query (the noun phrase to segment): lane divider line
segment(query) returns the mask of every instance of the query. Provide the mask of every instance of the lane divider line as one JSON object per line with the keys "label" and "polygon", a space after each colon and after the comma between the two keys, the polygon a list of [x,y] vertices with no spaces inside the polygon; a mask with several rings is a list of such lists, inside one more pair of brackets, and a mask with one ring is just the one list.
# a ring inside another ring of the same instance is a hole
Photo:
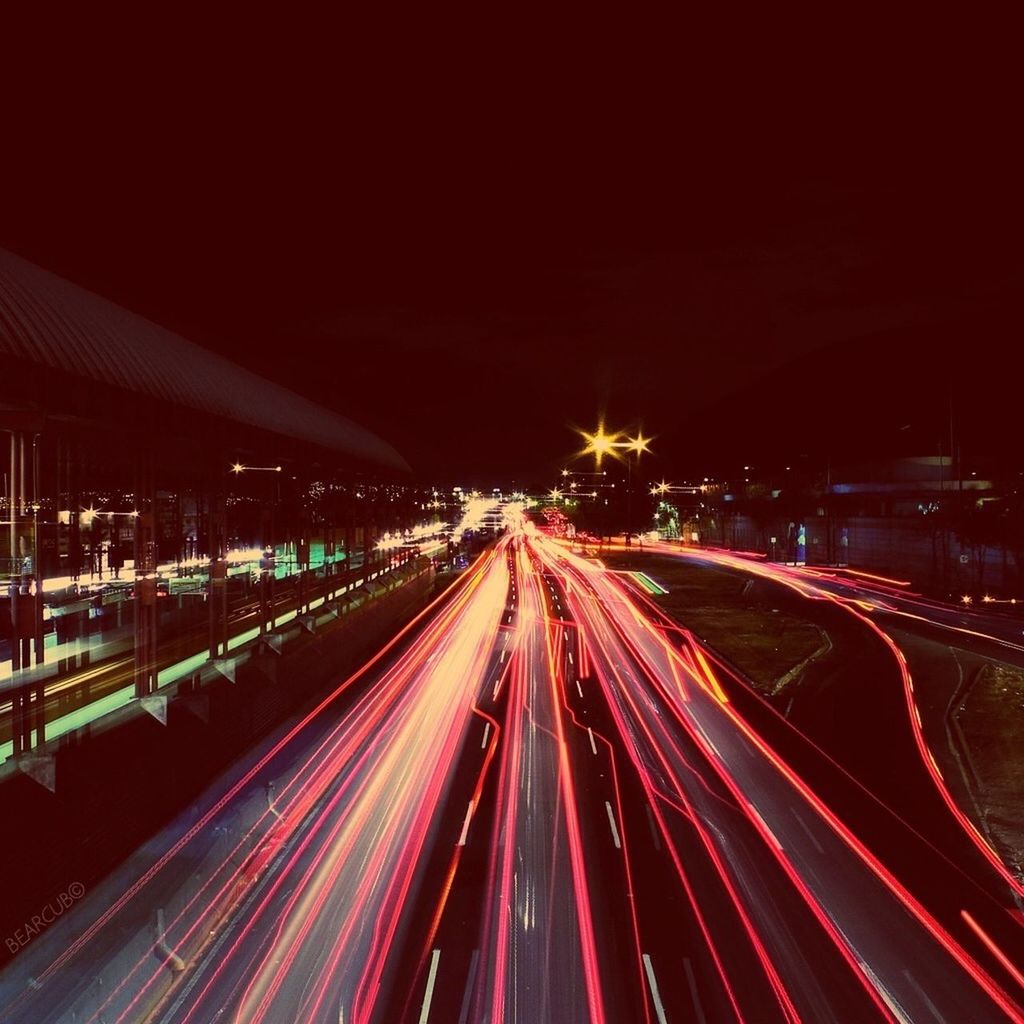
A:
{"label": "lane divider line", "polygon": [[642,956],[644,966],[659,1024],[668,1024],[664,1007],[661,998],[650,955],[645,952]]}
{"label": "lane divider line", "polygon": [[432,956],[424,999],[419,1018],[419,1024],[427,1024],[436,978],[440,953],[439,949],[432,950]]}
{"label": "lane divider line", "polygon": [[465,846],[467,840],[468,832],[474,807],[474,801],[470,800],[467,810],[462,829],[457,845],[460,846]]}
{"label": "lane divider line", "polygon": [[614,843],[616,849],[621,849],[621,843],[619,834],[613,811],[610,802],[606,800],[605,803],[607,814]]}

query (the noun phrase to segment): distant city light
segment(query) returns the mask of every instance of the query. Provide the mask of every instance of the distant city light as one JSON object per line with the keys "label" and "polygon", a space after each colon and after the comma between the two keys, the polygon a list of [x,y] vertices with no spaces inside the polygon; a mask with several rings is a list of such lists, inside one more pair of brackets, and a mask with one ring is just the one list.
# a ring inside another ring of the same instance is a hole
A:
{"label": "distant city light", "polygon": [[650,452],[649,445],[650,438],[643,438],[642,431],[638,431],[636,438],[630,438],[625,446],[628,450],[638,454]]}

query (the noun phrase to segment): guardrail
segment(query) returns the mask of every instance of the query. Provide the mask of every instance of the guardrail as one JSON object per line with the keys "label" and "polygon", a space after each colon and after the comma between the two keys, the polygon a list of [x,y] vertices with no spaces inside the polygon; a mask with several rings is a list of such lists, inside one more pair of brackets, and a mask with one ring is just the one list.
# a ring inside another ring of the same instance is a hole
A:
{"label": "guardrail", "polygon": [[172,685],[184,679],[199,686],[220,674],[231,676],[237,662],[264,648],[280,652],[286,641],[331,619],[341,617],[428,570],[429,559],[410,558],[392,565],[350,566],[340,572],[308,571],[276,580],[272,604],[259,603],[259,585],[246,576],[230,578],[224,655],[211,660],[208,608],[210,589],[205,580],[195,591],[169,591],[157,602],[159,609],[156,690],[140,697],[136,692],[135,598],[131,581],[63,604],[50,617],[75,616],[95,626],[96,619],[106,619],[97,631],[52,644],[45,663],[11,673],[9,661],[0,666],[7,669],[6,678],[0,676],[0,762],[39,750],[44,744],[120,710],[153,696],[158,701],[175,690]]}

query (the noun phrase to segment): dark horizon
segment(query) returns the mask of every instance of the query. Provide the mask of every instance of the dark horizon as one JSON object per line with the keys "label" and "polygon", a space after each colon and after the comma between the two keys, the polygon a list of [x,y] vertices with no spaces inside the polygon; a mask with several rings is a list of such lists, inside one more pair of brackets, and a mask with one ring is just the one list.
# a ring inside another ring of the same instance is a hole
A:
{"label": "dark horizon", "polygon": [[[787,460],[807,451],[818,458],[832,451],[843,461],[883,455],[947,454],[950,407],[970,455],[1012,455],[1015,409],[1011,400],[1022,362],[1012,348],[1014,315],[1009,294],[940,303],[942,308],[891,309],[879,314],[883,326],[853,331],[847,338],[833,326],[816,341],[796,336],[766,352],[748,348],[746,367],[718,356],[727,338],[710,338],[690,347],[673,346],[671,334],[685,315],[629,311],[655,341],[619,352],[613,326],[572,326],[575,344],[554,338],[546,327],[501,323],[493,307],[470,314],[454,328],[425,322],[402,310],[359,324],[360,315],[340,310],[318,315],[307,327],[278,319],[250,333],[224,327],[232,306],[186,296],[184,317],[165,304],[183,297],[152,295],[133,282],[131,270],[115,261],[83,265],[65,254],[48,258],[38,247],[20,246],[22,254],[273,380],[375,429],[405,453],[422,479],[499,479],[541,476],[563,464],[580,447],[575,429],[592,429],[602,418],[609,428],[642,429],[657,436],[653,451],[668,474],[721,472],[737,461]],[[565,315],[581,273],[576,265],[564,264],[547,294],[534,283],[533,297],[547,304],[554,321]],[[633,272],[620,257],[582,301],[608,307]],[[670,301],[672,253],[654,267],[666,276],[657,298]],[[519,423],[500,425],[490,411],[500,407],[520,410]],[[793,323],[815,315],[806,308],[793,316]],[[991,373],[991,362],[1001,355],[1000,373]],[[850,410],[851,416],[831,416],[837,407]],[[758,425],[753,437],[744,436],[750,423]]]}
{"label": "dark horizon", "polygon": [[51,12],[37,37],[10,27],[0,254],[0,819],[13,824],[0,858],[0,1016],[6,1024],[260,1022],[425,1024],[865,1021],[1024,1022],[1024,450],[1020,447],[1024,270],[1017,28],[986,15],[828,9],[729,8],[721,31],[693,4],[667,22],[652,11],[499,8],[387,10],[379,29],[356,8],[231,12],[228,25],[181,10]]}
{"label": "dark horizon", "polygon": [[694,473],[769,455],[886,453],[892,432],[914,424],[892,452],[934,455],[948,431],[950,383],[958,436],[973,455],[1013,451],[1014,391],[1024,365],[1017,336],[1022,208],[999,59],[990,53],[983,70],[962,51],[951,74],[945,54],[915,47],[912,76],[898,26],[890,25],[869,69],[858,46],[799,51],[808,66],[779,73],[783,55],[740,46],[736,76],[691,54],[680,71],[666,46],[636,47],[627,39],[570,75],[556,46],[526,75],[514,57],[460,52],[450,66],[400,46],[402,66],[385,86],[370,54],[323,82],[315,70],[296,78],[292,90],[261,87],[225,108],[202,74],[127,96],[121,82],[90,75],[57,102],[37,93],[22,112],[34,130],[10,168],[13,203],[0,230],[0,245],[373,429],[397,447],[424,479],[545,476],[575,451],[572,427],[644,427],[666,475]]}

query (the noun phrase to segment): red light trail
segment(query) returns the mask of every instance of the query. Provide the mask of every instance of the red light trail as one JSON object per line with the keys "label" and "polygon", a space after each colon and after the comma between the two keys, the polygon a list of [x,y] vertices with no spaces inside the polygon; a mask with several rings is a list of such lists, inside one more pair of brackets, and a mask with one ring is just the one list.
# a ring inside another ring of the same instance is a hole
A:
{"label": "red light trail", "polygon": [[[1005,987],[1022,979],[986,925],[965,911],[964,922],[988,961],[969,953],[871,852],[730,702],[722,666],[684,630],[668,630],[622,576],[569,553],[520,521],[396,642],[286,733],[105,907],[86,900],[63,947],[46,962],[42,943],[7,971],[31,970],[36,982],[0,1011],[2,1021],[44,1024],[74,1010],[77,1021],[268,1024],[284,1020],[354,1024],[435,1023],[673,1021],[687,1019],[786,1022],[823,1020],[990,1022],[1024,1019]],[[160,907],[164,924],[161,956],[127,924]],[[113,980],[100,991],[82,982],[98,968]],[[815,588],[815,580],[795,574],[793,587]]]}

